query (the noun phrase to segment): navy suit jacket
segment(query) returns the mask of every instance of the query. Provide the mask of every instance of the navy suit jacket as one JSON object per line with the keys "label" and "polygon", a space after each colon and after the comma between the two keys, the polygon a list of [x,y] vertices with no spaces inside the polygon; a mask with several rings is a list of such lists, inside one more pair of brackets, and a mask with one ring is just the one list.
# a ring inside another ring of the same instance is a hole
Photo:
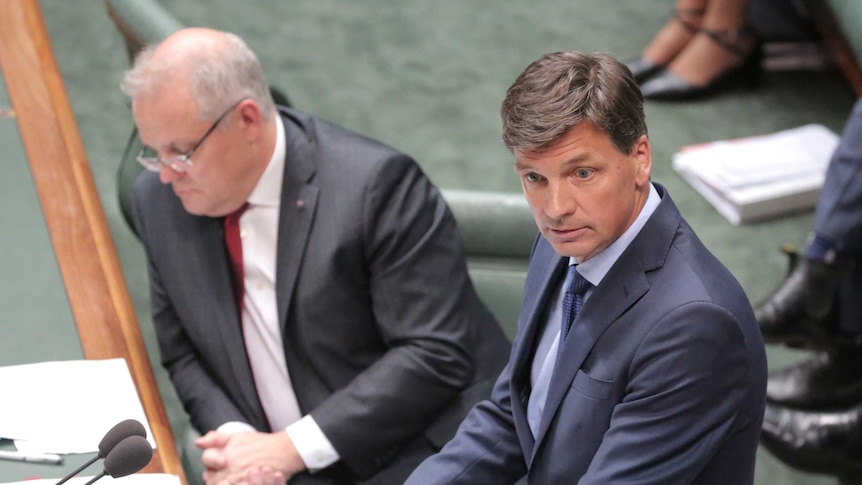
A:
{"label": "navy suit jacket", "polygon": [[[439,449],[451,437],[473,404],[488,396],[510,350],[509,342],[489,311],[479,299],[469,279],[455,220],[439,193],[411,158],[389,147],[302,112],[284,108],[280,113],[286,130],[286,156],[277,244],[276,297],[287,365],[302,414],[310,414],[334,446],[353,477],[385,483],[401,482],[420,460]],[[221,219],[189,215],[170,187],[159,182],[156,173],[145,172],[136,180],[134,205],[135,225],[147,253],[153,317],[163,363],[194,426],[203,434],[227,421],[244,421],[262,431],[270,430],[254,385],[232,288]],[[414,446],[412,457],[403,451],[411,443],[428,443],[425,447]]]}
{"label": "navy suit jacket", "polygon": [[[823,186],[819,193],[815,211],[813,228],[816,234],[833,241],[842,255],[858,261],[862,256],[862,98],[855,102],[851,113],[846,121],[839,143],[832,156],[827,170]],[[842,329],[852,332],[862,333],[862,321],[859,317],[862,312],[862,299],[857,297],[862,293],[862,264],[846,264],[849,269],[841,281],[841,289],[840,320]]]}
{"label": "navy suit jacket", "polygon": [[560,257],[546,240],[538,238],[530,263],[517,335],[509,362],[498,380],[490,400],[477,404],[444,450],[424,462],[409,478],[408,484],[511,484],[527,473],[529,483],[544,484],[578,483],[585,484],[631,483],[648,484],[751,484],[765,400],[766,366],[765,349],[747,297],[733,276],[704,246],[684,220],[663,187],[655,185],[663,199],[649,220],[585,302],[559,355],[537,437],[533,437],[525,417],[530,390],[530,370],[538,337],[568,258]]}

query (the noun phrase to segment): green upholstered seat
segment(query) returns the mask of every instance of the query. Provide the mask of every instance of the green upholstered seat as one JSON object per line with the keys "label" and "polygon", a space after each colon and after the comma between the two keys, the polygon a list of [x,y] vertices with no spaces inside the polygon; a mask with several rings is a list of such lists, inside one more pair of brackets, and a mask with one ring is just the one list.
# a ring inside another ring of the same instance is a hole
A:
{"label": "green upholstered seat", "polygon": [[[514,338],[529,255],[537,232],[528,207],[521,194],[459,190],[441,190],[454,214],[461,232],[470,274],[480,296],[495,316],[510,338]],[[106,0],[110,15],[124,38],[130,59],[145,45],[159,41],[183,25],[156,0]],[[142,147],[137,130],[133,128],[117,170],[118,196],[122,214],[134,232],[131,215],[132,191],[135,179],[143,169],[134,159]],[[185,417],[171,416],[171,423],[184,422],[184,429],[173,430],[178,440],[178,448],[191,484],[199,483],[201,475],[200,452],[193,443],[198,434],[192,429]],[[288,99],[281,91],[273,87],[273,95],[278,104],[289,104]],[[148,341],[147,346],[157,345],[154,341]]]}
{"label": "green upholstered seat", "polygon": [[[529,256],[537,230],[525,200],[521,194],[498,192],[442,189],[441,193],[453,212],[462,236],[469,272],[480,296],[495,316],[510,338],[514,337]],[[141,147],[137,132],[133,130],[122,157],[117,174],[119,203],[127,223],[134,230],[131,217],[132,189],[136,177],[144,169],[134,160]]]}
{"label": "green upholstered seat", "polygon": [[[510,337],[514,336],[528,258],[537,231],[526,203],[520,194],[443,189],[442,193],[453,211],[463,238],[470,273],[479,293]],[[111,17],[124,38],[130,59],[145,45],[159,41],[184,26],[156,0],[106,0]],[[134,127],[118,167],[117,178],[119,203],[124,217],[131,228],[131,191],[135,179],[142,169],[135,159],[142,146]],[[286,96],[273,86],[273,94],[278,103],[288,103]]]}

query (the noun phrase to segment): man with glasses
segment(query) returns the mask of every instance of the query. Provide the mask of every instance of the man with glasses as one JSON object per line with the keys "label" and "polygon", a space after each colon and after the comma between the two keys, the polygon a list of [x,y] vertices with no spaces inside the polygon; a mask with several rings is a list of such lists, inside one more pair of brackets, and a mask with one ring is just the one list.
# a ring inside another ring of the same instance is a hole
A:
{"label": "man with glasses", "polygon": [[173,155],[166,158],[159,158],[158,153],[153,149],[147,146],[143,147],[136,159],[145,169],[155,172],[160,172],[163,165],[170,167],[174,172],[184,172],[192,166],[191,157],[195,151],[215,130],[224,118],[234,110],[240,102],[244,101],[247,98],[242,98],[227,109],[214,121],[210,127],[191,148],[185,154]]}
{"label": "man with glasses", "polygon": [[401,483],[417,464],[448,440],[472,404],[487,396],[508,355],[508,340],[477,296],[468,277],[455,221],[440,195],[410,156],[305,113],[274,105],[259,62],[244,42],[233,34],[204,29],[183,29],[140,54],[123,81],[144,148],[137,159],[147,170],[136,181],[133,206],[135,225],[147,253],[153,317],[162,360],[200,438],[205,481],[211,485],[288,479],[292,483]]}

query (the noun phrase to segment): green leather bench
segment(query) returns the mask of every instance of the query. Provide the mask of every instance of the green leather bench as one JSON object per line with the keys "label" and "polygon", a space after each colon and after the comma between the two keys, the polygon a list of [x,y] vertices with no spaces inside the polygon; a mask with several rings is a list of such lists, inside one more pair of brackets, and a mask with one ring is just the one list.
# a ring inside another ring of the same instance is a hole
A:
{"label": "green leather bench", "polygon": [[[455,216],[462,234],[470,272],[479,293],[511,338],[514,334],[529,254],[537,231],[528,207],[520,193],[506,193],[443,189],[443,194]],[[110,15],[124,39],[130,59],[146,44],[157,42],[184,26],[156,0],[105,0]],[[136,130],[133,128],[118,170],[119,200],[123,214],[131,228],[131,188],[142,167],[134,160],[141,147]],[[279,89],[273,88],[281,105],[286,98]]]}
{"label": "green leather bench", "polygon": [[[529,256],[537,231],[527,204],[520,193],[505,193],[443,189],[442,193],[456,218],[462,236],[470,274],[480,296],[495,316],[510,338],[514,337]],[[142,47],[160,40],[184,26],[156,0],[105,0],[108,12],[124,39],[130,60]],[[135,178],[143,168],[134,160],[142,145],[133,126],[132,131],[118,168],[117,176],[119,203],[125,220],[133,230],[131,219],[131,193]],[[197,435],[184,416],[171,416],[171,421],[175,426],[179,421],[184,428],[173,430],[190,484],[199,483],[201,473],[199,452],[192,442]],[[287,99],[278,88],[273,88],[273,94],[279,104],[287,104]],[[156,346],[155,341],[148,341],[147,346]]]}
{"label": "green leather bench", "polygon": [[[537,232],[536,226],[524,197],[519,193],[440,189],[455,217],[462,237],[469,272],[479,295],[495,316],[511,340],[514,336],[529,256]],[[132,186],[136,177],[144,169],[134,160],[142,146],[136,132],[133,128],[118,170],[119,201],[124,218],[133,230],[131,215]]]}
{"label": "green leather bench", "polygon": [[[462,236],[470,276],[480,297],[497,319],[510,339],[515,335],[529,255],[537,230],[525,200],[521,194],[457,190],[441,190],[456,219]],[[131,217],[131,192],[135,177],[141,172],[142,168],[134,159],[142,144],[133,130],[118,170],[119,194],[121,208],[127,223],[133,229]],[[200,453],[193,443],[198,434],[190,425],[187,418],[182,416],[183,429],[174,430],[178,448],[190,485],[198,485],[203,470],[200,466]],[[177,423],[177,416],[171,416],[171,423]],[[146,342],[149,347],[157,344],[153,342]]]}

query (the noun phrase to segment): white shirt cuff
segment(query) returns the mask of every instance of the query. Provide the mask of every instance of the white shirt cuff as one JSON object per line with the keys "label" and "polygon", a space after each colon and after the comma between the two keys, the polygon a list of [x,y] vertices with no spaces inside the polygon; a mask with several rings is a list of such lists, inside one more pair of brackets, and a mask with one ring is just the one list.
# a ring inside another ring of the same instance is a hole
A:
{"label": "white shirt cuff", "polygon": [[251,432],[256,432],[255,428],[248,424],[243,422],[235,421],[227,422],[219,426],[216,431],[224,433]]}
{"label": "white shirt cuff", "polygon": [[340,456],[311,416],[307,415],[298,421],[288,426],[286,431],[307,469],[312,473],[321,470],[338,461]]}

